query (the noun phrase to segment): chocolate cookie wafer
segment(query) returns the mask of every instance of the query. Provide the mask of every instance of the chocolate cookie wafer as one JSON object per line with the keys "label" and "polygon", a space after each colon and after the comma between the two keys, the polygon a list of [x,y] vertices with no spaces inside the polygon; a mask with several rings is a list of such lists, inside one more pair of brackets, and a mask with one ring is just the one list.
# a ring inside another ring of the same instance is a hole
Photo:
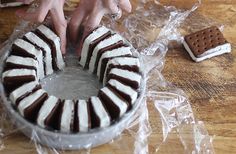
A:
{"label": "chocolate cookie wafer", "polygon": [[191,57],[194,61],[199,62],[212,57],[226,53],[232,52],[231,51],[231,47],[230,43],[226,40],[221,32],[217,27],[214,26],[194,33],[188,35],[184,37],[184,41],[183,44],[185,48]]}

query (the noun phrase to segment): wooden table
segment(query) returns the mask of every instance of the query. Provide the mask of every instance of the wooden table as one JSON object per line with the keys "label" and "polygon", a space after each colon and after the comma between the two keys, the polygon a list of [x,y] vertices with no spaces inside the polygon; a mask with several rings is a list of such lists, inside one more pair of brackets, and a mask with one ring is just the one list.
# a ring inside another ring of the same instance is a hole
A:
{"label": "wooden table", "polygon": [[[236,45],[236,0],[205,0],[196,13],[199,15],[214,19],[214,21],[224,24],[225,26],[224,34],[228,41],[232,43],[233,47],[232,53],[221,56],[199,63],[192,62],[190,58],[183,48],[179,47],[169,50],[166,57],[165,67],[163,71],[164,77],[178,87],[183,89],[189,98],[195,117],[204,122],[209,134],[213,136],[213,143],[216,153],[228,154],[231,153],[236,153],[236,69],[236,63],[234,59],[236,55],[235,49]],[[0,153],[35,153],[35,145],[27,138],[19,132],[13,132],[3,139],[5,147]],[[133,145],[132,138],[128,132],[124,132],[121,139],[117,141],[122,147],[106,144],[91,150],[92,153],[115,153],[119,154],[128,153],[132,153],[133,149]],[[18,20],[14,14],[15,8],[0,9],[0,43],[7,40]],[[154,153],[156,144],[160,142],[162,136],[161,129],[161,122],[155,109],[149,106],[151,126],[153,126],[153,132],[150,138],[149,149],[150,153]],[[159,153],[183,153],[184,150],[175,133],[173,133],[165,144],[161,146]],[[176,1],[178,0],[162,0],[163,3],[167,5],[175,5],[180,8],[189,8],[193,2],[189,0]],[[67,152],[70,153],[78,153],[76,152]]]}

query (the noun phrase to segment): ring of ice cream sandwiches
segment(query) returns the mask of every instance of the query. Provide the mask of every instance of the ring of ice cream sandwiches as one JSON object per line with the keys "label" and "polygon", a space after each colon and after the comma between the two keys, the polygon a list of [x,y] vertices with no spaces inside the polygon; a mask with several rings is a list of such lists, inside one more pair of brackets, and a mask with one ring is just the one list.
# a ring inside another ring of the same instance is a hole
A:
{"label": "ring of ice cream sandwiches", "polygon": [[48,95],[46,91],[41,88],[40,80],[58,70],[63,70],[65,64],[60,49],[60,39],[50,28],[44,25],[40,25],[36,30],[27,33],[23,37],[14,41],[9,55],[5,63],[4,71],[2,75],[2,79],[6,93],[13,106],[26,120],[46,129],[69,133],[87,132],[95,128],[102,128],[110,126],[130,110],[135,103],[139,95],[139,88],[142,77],[140,71],[140,63],[139,58],[135,57],[130,47],[119,34],[115,33],[103,26],[97,28],[86,37],[83,44],[80,63],[85,68],[98,77],[99,81],[103,83],[104,87],[100,89],[97,96],[93,96],[86,100],[65,100],[52,96]]}

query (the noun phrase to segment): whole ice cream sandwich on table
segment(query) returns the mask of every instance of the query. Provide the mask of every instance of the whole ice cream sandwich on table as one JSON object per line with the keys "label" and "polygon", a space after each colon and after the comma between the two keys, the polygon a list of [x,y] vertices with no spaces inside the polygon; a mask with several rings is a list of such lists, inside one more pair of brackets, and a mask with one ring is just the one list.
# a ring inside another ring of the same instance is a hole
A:
{"label": "whole ice cream sandwich on table", "polygon": [[221,32],[217,27],[213,26],[213,27],[208,28],[191,34],[184,37],[184,41],[183,44],[185,48],[191,57],[194,61],[199,62],[212,57],[217,56],[222,54],[231,52],[231,47],[230,43],[226,40]]}

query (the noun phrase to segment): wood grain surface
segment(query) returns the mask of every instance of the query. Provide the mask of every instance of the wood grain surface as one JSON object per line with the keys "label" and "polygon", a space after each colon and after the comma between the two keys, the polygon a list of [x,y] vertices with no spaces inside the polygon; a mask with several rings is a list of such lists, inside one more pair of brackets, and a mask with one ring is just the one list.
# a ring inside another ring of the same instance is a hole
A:
{"label": "wood grain surface", "polygon": [[[182,46],[177,46],[170,49],[167,54],[166,59],[165,66],[162,72],[165,78],[184,91],[189,98],[196,119],[203,121],[210,135],[213,136],[213,145],[217,154],[232,154],[236,153],[236,67],[235,59],[236,55],[236,0],[204,0],[200,8],[187,19],[190,24],[192,18],[210,19],[217,24],[224,24],[224,35],[228,41],[232,43],[233,51],[229,54],[227,54],[204,61],[200,63],[194,63]],[[4,147],[0,147],[0,153],[6,154],[10,153],[21,154],[25,154],[36,153],[35,145],[26,137],[21,133],[17,131],[11,133],[3,138]],[[133,139],[129,132],[124,131],[121,138],[116,139],[116,144],[106,144],[93,149],[89,152],[94,153],[110,154],[111,153],[120,154],[133,153]],[[16,8],[6,8],[4,9],[0,9],[0,44],[7,40],[19,20],[15,15]],[[162,136],[161,130],[162,128],[158,113],[157,113],[152,104],[149,104],[150,120],[153,131],[149,139],[149,153],[155,153],[156,146],[160,143]],[[175,153],[184,153],[184,149],[179,140],[176,133],[172,133],[166,143],[162,145],[157,153],[166,153],[170,154]],[[194,1],[192,0],[161,0],[162,3],[166,5],[174,5],[180,8],[190,8]],[[71,7],[75,7],[78,0],[74,0],[66,7],[67,11]],[[76,151],[62,151],[62,153],[79,153]],[[188,31],[194,31],[194,27]],[[155,76],[151,76],[150,82]],[[85,153],[89,151],[83,151],[80,153]],[[0,122],[1,127],[4,122]],[[53,153],[53,151],[49,151],[49,153]],[[183,33],[187,33],[185,30]]]}

